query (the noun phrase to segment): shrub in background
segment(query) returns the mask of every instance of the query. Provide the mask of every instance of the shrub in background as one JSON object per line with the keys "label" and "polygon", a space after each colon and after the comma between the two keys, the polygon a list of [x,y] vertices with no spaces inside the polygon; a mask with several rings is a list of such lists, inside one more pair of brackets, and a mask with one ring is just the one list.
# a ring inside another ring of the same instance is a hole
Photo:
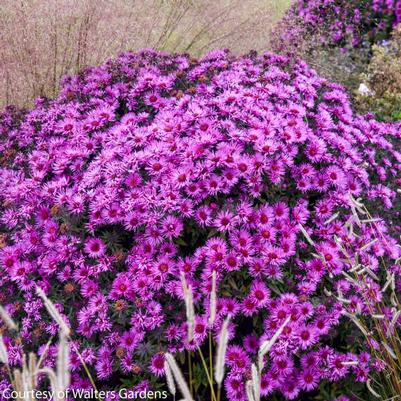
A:
{"label": "shrub in background", "polygon": [[353,0],[349,1],[327,0],[298,0],[287,12],[277,29],[276,35],[273,37],[276,48],[287,50],[289,48],[295,51],[300,49],[303,53],[305,47],[309,50],[323,46],[346,47],[353,47],[361,45],[365,41],[374,42],[387,38],[393,28],[401,22],[401,0]]}
{"label": "shrub in background", "polygon": [[[401,1],[395,0],[384,1],[362,0],[355,0],[347,2],[331,0],[320,0],[306,1],[300,0],[293,5],[274,29],[271,35],[271,47],[277,51],[292,54],[305,60],[322,75],[345,86],[353,96],[353,102],[359,112],[375,111],[375,106],[379,107],[377,113],[382,114],[382,109],[390,108],[397,103],[397,96],[387,93],[384,98],[376,97],[374,102],[371,98],[357,99],[356,93],[361,83],[361,76],[367,72],[370,61],[373,52],[378,52],[378,48],[372,46],[390,38],[392,30],[399,25],[401,14]],[[387,69],[384,63],[390,60],[390,51],[386,60],[382,60],[383,71]]]}
{"label": "shrub in background", "polygon": [[[224,51],[213,52],[198,61],[187,56],[146,51],[122,54],[118,59],[64,79],[60,95],[54,100],[38,99],[33,109],[24,113],[9,107],[2,115],[0,129],[0,199],[3,206],[1,214],[0,301],[16,321],[22,319],[21,338],[27,347],[37,348],[57,332],[57,325],[47,319],[42,301],[32,291],[36,284],[47,293],[72,328],[74,344],[102,387],[124,385],[147,387],[152,377],[164,375],[164,351],[176,353],[187,363],[184,352],[192,356],[190,382],[202,397],[205,383],[194,352],[205,346],[209,327],[215,340],[226,317],[230,317],[225,393],[228,400],[244,400],[246,383],[260,344],[271,337],[284,322],[289,322],[267,357],[261,379],[261,396],[273,393],[292,399],[307,392],[335,395],[347,391],[344,381],[364,383],[378,367],[358,329],[344,315],[344,305],[324,291],[338,288],[350,266],[334,237],[346,246],[348,254],[379,277],[388,273],[381,268],[381,260],[395,267],[401,253],[378,212],[375,227],[368,225],[354,236],[349,235],[350,226],[358,223],[353,198],[364,197],[370,210],[390,209],[396,193],[390,184],[400,176],[401,155],[391,143],[400,137],[400,124],[387,124],[353,114],[347,95],[341,87],[322,78],[301,61],[271,54],[235,57]],[[192,290],[195,307],[192,341],[187,340],[188,324],[183,303],[182,274]],[[75,352],[71,353],[72,387],[90,386]],[[21,363],[21,343],[6,337],[10,365]],[[217,304],[216,319],[210,324],[210,301],[213,275],[216,279]],[[353,287],[353,300],[363,313],[367,313],[365,291]],[[380,299],[380,288],[372,282],[370,303]],[[51,348],[45,363],[51,366],[56,351]],[[394,267],[394,283],[399,287],[399,271]]]}
{"label": "shrub in background", "polygon": [[358,94],[357,105],[362,112],[373,110],[378,118],[389,121],[401,119],[401,28],[397,28],[393,34],[391,40],[373,46],[373,55],[366,71],[362,76],[362,80],[366,86],[366,91]]}

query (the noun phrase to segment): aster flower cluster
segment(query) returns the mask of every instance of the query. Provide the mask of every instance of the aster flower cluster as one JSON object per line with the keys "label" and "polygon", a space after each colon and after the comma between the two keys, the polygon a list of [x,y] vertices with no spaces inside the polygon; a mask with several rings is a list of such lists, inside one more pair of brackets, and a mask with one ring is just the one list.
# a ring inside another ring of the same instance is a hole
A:
{"label": "aster flower cluster", "polygon": [[[307,40],[309,46],[339,46],[344,47],[349,46],[353,47],[358,46],[366,39],[372,42],[388,38],[391,30],[401,22],[401,0],[371,0],[365,1],[357,0],[347,1],[325,0],[298,0],[287,12],[277,29],[277,40],[276,47],[298,46]],[[309,39],[313,36],[313,40]]]}
{"label": "aster flower cluster", "polygon": [[[228,400],[246,400],[245,384],[260,344],[269,339],[287,319],[288,323],[266,358],[261,383],[262,397],[277,391],[289,399],[316,388],[322,380],[337,381],[351,375],[363,383],[373,365],[368,355],[335,338],[336,328],[348,321],[342,301],[325,294],[324,287],[344,286],[343,277],[349,267],[335,237],[345,243],[350,254],[357,251],[362,263],[380,275],[379,259],[395,262],[401,253],[384,222],[365,228],[356,236],[348,235],[356,198],[363,197],[373,209],[390,208],[397,193],[388,184],[400,177],[401,157],[391,142],[401,136],[400,125],[380,123],[369,117],[354,116],[343,88],[320,77],[304,63],[272,54],[233,57],[226,51],[214,51],[200,60],[148,51],[124,54],[115,60],[65,79],[60,95],[54,100],[39,99],[34,109],[23,113],[10,108],[0,116],[0,199],[1,203],[0,302],[16,320],[21,321],[21,339],[33,347],[43,343],[59,329],[47,316],[43,302],[33,290],[38,285],[52,300],[73,331],[73,348],[71,352],[72,386],[79,388],[90,386],[75,350],[101,383],[112,383],[114,373],[147,379],[149,374],[164,375],[164,351],[176,353],[201,347],[211,329],[216,339],[225,318],[230,317],[225,389]],[[192,289],[195,311],[192,341],[188,341],[181,275]],[[21,343],[5,337],[11,365],[21,363]],[[214,276],[216,280],[216,312],[209,309]],[[55,349],[50,348],[46,364],[54,364]],[[346,330],[351,334],[357,329],[350,323]],[[137,385],[145,389],[150,383],[144,380]]]}

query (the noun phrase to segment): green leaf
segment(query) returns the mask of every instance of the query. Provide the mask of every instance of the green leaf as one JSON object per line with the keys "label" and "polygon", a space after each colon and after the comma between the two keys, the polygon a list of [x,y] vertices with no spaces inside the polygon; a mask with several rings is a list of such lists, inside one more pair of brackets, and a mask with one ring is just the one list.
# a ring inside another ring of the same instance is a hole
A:
{"label": "green leaf", "polygon": [[179,237],[179,238],[174,239],[174,244],[183,246],[187,246],[188,245],[183,239]]}

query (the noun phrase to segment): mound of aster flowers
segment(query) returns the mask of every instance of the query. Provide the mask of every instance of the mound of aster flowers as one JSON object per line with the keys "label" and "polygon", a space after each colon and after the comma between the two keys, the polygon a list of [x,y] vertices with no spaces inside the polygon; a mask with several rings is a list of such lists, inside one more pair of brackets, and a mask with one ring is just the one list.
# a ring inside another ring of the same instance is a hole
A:
{"label": "mound of aster flowers", "polygon": [[401,0],[355,0],[349,1],[323,0],[298,0],[288,11],[279,25],[276,33],[275,46],[282,49],[295,48],[305,46],[312,48],[320,46],[331,46],[352,47],[359,46],[366,38],[371,42],[386,39],[393,28],[401,22]]}
{"label": "mound of aster flowers", "polygon": [[[195,61],[186,55],[167,55],[148,50],[135,54],[123,54],[117,59],[64,80],[60,96],[54,100],[38,100],[34,109],[23,113],[10,108],[1,115],[1,142],[0,197],[1,201],[0,300],[15,320],[21,321],[19,342],[5,336],[11,364],[20,364],[23,346],[38,347],[58,332],[57,325],[48,319],[42,300],[34,293],[37,285],[52,299],[73,330],[74,349],[79,351],[100,385],[117,386],[121,377],[128,377],[142,388],[148,386],[150,375],[164,375],[164,350],[175,353],[202,348],[210,328],[216,340],[225,317],[230,317],[225,392],[228,400],[246,400],[245,384],[261,343],[271,338],[289,317],[288,323],[267,356],[261,382],[262,397],[277,391],[289,400],[318,387],[321,382],[337,382],[349,376],[363,383],[376,363],[348,337],[359,338],[358,329],[344,314],[344,305],[328,291],[341,287],[362,313],[368,313],[362,292],[343,281],[349,259],[358,254],[359,263],[381,276],[380,259],[392,264],[401,255],[384,222],[374,213],[375,226],[365,225],[357,235],[349,236],[349,229],[357,219],[355,199],[362,198],[371,211],[390,208],[396,194],[385,182],[400,175],[401,157],[391,142],[400,137],[400,126],[376,122],[371,118],[354,116],[343,88],[320,77],[304,63],[271,54],[234,57],[222,50]],[[181,274],[192,288],[195,306],[194,338],[189,342]],[[79,388],[90,385],[76,352],[71,350],[72,385]],[[212,276],[217,276],[217,316],[210,325]],[[57,347],[51,346],[45,359],[49,367],[53,365]],[[371,284],[371,303],[380,295],[380,288]]]}

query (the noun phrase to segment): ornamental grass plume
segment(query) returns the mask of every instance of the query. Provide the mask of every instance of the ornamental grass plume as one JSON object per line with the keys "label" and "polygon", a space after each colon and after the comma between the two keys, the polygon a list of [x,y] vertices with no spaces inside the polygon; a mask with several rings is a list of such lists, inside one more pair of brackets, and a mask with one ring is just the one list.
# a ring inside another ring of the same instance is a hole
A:
{"label": "ornamental grass plume", "polygon": [[263,342],[260,347],[258,353],[258,369],[260,373],[262,372],[264,365],[264,358],[269,352],[272,347],[276,342],[289,322],[291,318],[289,315],[284,322],[278,329],[274,334],[270,340],[266,341]]}
{"label": "ornamental grass plume", "polygon": [[[211,337],[209,337],[209,349],[210,365],[207,366],[201,349],[197,348],[202,360],[204,370],[209,382],[211,392],[210,396],[213,401],[220,401],[221,395],[221,385],[223,381],[225,361],[229,335],[228,330],[229,318],[226,318],[222,325],[218,339],[215,370],[213,375],[212,354],[212,344]],[[192,377],[189,378],[191,388],[189,388],[183,374],[175,361],[174,357],[170,354],[164,356],[164,370],[163,372],[166,378],[168,389],[175,398],[176,390],[174,379],[175,378],[184,396],[187,397],[188,393],[192,398]],[[184,276],[182,273],[181,278],[184,294],[189,290]],[[217,397],[214,391],[214,384],[213,379],[215,380],[218,387]],[[215,284],[216,276],[215,271],[212,277],[212,282]],[[189,361],[189,368],[191,372],[191,358]],[[212,292],[213,290],[213,283],[212,285]]]}
{"label": "ornamental grass plume", "polygon": [[[0,317],[6,326],[8,330],[14,330],[18,329],[16,324],[6,310],[0,304]],[[0,362],[4,364],[8,367],[9,365],[7,348],[4,341],[3,335],[0,332]]]}
{"label": "ornamental grass plume", "polygon": [[186,401],[193,401],[193,399],[183,375],[172,354],[166,352],[165,356],[166,360],[179,387]]}
{"label": "ornamental grass plume", "polygon": [[58,348],[57,363],[57,390],[62,393],[67,389],[70,383],[69,358],[69,348],[66,335],[63,331],[60,335],[60,340]]}
{"label": "ornamental grass plume", "polygon": [[[34,391],[42,389],[39,379],[45,376],[49,380],[51,389],[55,392],[55,400],[60,401],[65,400],[66,391],[70,384],[69,349],[69,345],[64,331],[60,331],[60,341],[58,345],[57,360],[57,365],[56,369],[46,366],[41,366],[47,353],[49,344],[43,349],[41,357],[38,359],[35,353],[30,352],[29,355],[23,354],[21,360],[22,367],[13,369],[10,365],[9,352],[2,335],[0,335],[0,363],[4,364],[8,373],[12,389],[19,394],[18,400],[25,401],[35,401]],[[17,327],[5,310],[2,307],[2,318],[7,323],[13,322],[9,328],[14,331]]]}
{"label": "ornamental grass plume", "polygon": [[261,378],[260,376],[261,372],[257,367],[255,364],[252,364],[251,370],[252,376],[252,391],[253,397],[255,401],[260,401],[260,396]]}
{"label": "ornamental grass plume", "polygon": [[246,390],[247,400],[250,401],[256,401],[254,395],[253,387],[253,383],[252,380],[250,380],[246,382]]}
{"label": "ornamental grass plume", "polygon": [[[336,284],[337,295],[332,295],[344,305],[343,315],[351,320],[359,330],[363,339],[357,340],[366,344],[366,352],[362,360],[353,360],[341,362],[345,366],[355,366],[358,377],[364,377],[368,391],[375,397],[379,399],[393,400],[401,397],[401,330],[401,306],[397,289],[400,285],[400,281],[395,279],[396,272],[400,270],[400,257],[396,260],[394,265],[386,266],[384,259],[381,271],[377,266],[369,266],[370,260],[364,260],[363,252],[373,247],[383,238],[382,225],[383,219],[371,215],[361,199],[354,199],[351,195],[352,212],[348,229],[347,242],[342,238],[335,237],[335,241],[348,263],[348,273],[343,272],[345,280]],[[353,253],[349,250],[350,242],[354,240],[363,245]],[[370,361],[374,368],[369,373],[364,365]],[[371,235],[373,239],[368,240]],[[354,224],[358,226],[354,229]]]}
{"label": "ornamental grass plume", "polygon": [[0,305],[0,318],[9,330],[16,330],[18,329],[16,324],[4,308]]}
{"label": "ornamental grass plume", "polygon": [[8,365],[8,357],[6,345],[5,346],[4,340],[2,335],[0,335],[0,362],[1,362],[6,365]]}
{"label": "ornamental grass plume", "polygon": [[229,317],[223,323],[219,337],[216,358],[216,364],[215,368],[214,377],[219,388],[223,381],[224,376],[224,372],[226,360],[226,356],[228,343],[228,331]]}
{"label": "ornamental grass plume", "polygon": [[10,374],[12,388],[20,395],[18,399],[25,401],[35,401],[34,390],[40,390],[39,379],[41,377],[46,376],[50,383],[51,390],[55,392],[55,400],[60,401],[65,400],[66,391],[70,384],[68,353],[68,345],[64,333],[60,331],[60,342],[58,346],[57,369],[55,370],[49,367],[41,367],[41,363],[42,359],[37,360],[37,356],[33,353],[29,353],[28,362],[26,355],[23,355],[22,364],[22,369],[14,369],[12,373],[8,363],[4,362],[6,364]]}
{"label": "ornamental grass plume", "polygon": [[36,287],[36,292],[38,296],[42,299],[47,310],[49,314],[52,318],[58,325],[62,333],[67,337],[70,333],[70,329],[65,321],[65,319],[61,316],[59,312],[55,306],[48,298],[44,292],[40,287]]}
{"label": "ornamental grass plume", "polygon": [[169,365],[167,361],[165,359],[164,366],[164,370],[166,378],[167,385],[170,392],[173,396],[174,398],[176,394],[176,388],[173,375]]}
{"label": "ornamental grass plume", "polygon": [[216,304],[217,300],[216,287],[217,274],[214,270],[212,273],[212,286],[210,294],[210,304],[209,323],[210,327],[212,327],[215,321],[216,317]]}
{"label": "ornamental grass plume", "polygon": [[182,287],[184,298],[186,308],[186,312],[188,331],[188,343],[192,342],[194,336],[195,316],[193,300],[193,295],[191,286],[187,284],[184,273],[181,273],[181,279]]}

